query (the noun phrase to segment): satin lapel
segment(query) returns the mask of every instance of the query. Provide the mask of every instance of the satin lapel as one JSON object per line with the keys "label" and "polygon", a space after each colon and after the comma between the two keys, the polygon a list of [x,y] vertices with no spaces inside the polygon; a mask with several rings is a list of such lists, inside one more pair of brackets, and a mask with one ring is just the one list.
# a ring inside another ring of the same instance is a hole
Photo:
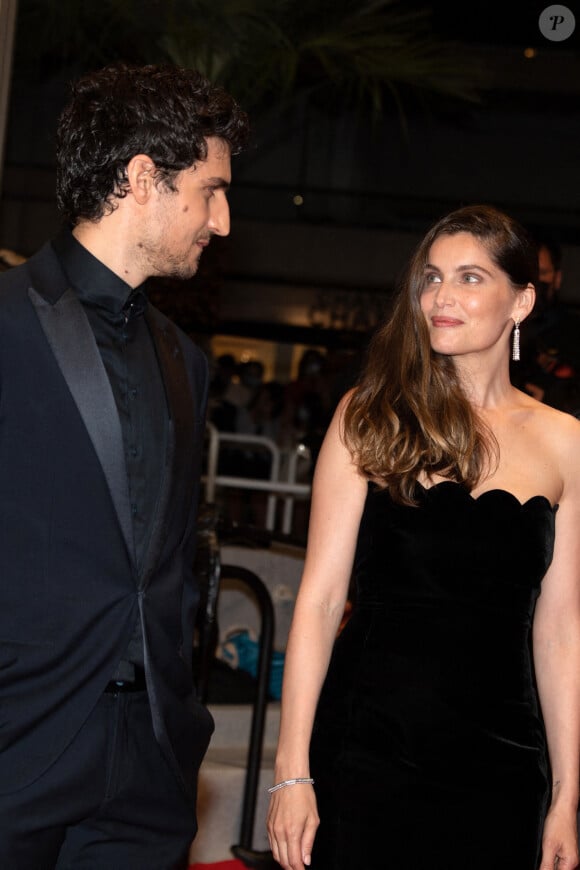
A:
{"label": "satin lapel", "polygon": [[181,347],[176,330],[172,323],[164,318],[150,305],[145,313],[156,349],[166,393],[170,418],[168,433],[166,459],[159,501],[141,581],[145,584],[157,564],[166,540],[174,536],[182,536],[193,495],[194,482],[193,450],[195,421],[194,400]]}
{"label": "satin lapel", "polygon": [[103,469],[131,560],[135,558],[129,495],[121,426],[112,390],[91,327],[79,301],[71,289],[66,290],[55,303],[48,301],[33,288],[29,288],[28,295],[37,312],[43,330],[78,409]]}

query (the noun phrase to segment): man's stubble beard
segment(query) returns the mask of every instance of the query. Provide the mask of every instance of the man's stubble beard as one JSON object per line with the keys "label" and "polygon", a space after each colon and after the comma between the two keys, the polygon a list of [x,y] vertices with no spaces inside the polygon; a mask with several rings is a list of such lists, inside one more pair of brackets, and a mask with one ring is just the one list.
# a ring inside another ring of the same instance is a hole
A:
{"label": "man's stubble beard", "polygon": [[142,259],[147,267],[150,277],[175,279],[180,280],[187,280],[195,276],[199,268],[202,251],[192,260],[185,258],[178,258],[174,255],[169,253],[163,245],[148,245],[145,241],[141,246]]}

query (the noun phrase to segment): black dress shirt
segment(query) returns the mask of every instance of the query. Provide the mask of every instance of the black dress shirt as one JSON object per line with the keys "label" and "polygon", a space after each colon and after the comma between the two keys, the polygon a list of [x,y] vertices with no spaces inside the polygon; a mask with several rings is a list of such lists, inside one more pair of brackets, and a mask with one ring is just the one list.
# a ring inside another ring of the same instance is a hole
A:
{"label": "black dress shirt", "polygon": [[[144,315],[148,304],[143,286],[133,289],[79,243],[70,232],[63,232],[54,240],[53,245],[73,291],[77,294],[87,316],[112,388],[121,424],[133,525],[135,551],[132,555],[139,574],[145,559],[160,492],[168,426],[168,410],[164,387],[152,338]],[[127,651],[112,679],[132,679],[135,664],[143,668],[143,642],[140,623],[138,619]]]}

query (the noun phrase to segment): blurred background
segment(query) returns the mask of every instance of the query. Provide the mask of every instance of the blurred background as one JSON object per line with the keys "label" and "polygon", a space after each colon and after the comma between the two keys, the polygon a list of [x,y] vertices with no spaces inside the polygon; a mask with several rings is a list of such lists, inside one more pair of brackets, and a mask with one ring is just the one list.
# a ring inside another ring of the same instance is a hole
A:
{"label": "blurred background", "polygon": [[203,257],[201,271],[191,283],[157,286],[153,300],[204,346],[212,360],[232,356],[236,365],[257,360],[262,366],[260,380],[286,383],[297,378],[305,351],[315,349],[333,371],[336,393],[349,383],[369,334],[383,314],[402,267],[414,245],[431,222],[453,207],[470,202],[496,203],[533,229],[549,230],[562,244],[564,256],[561,297],[580,306],[580,152],[580,3],[570,0],[566,7],[576,15],[577,29],[564,40],[547,39],[538,22],[547,3],[470,0],[470,4],[346,0],[4,0],[0,0],[0,246],[27,256],[59,229],[54,199],[54,130],[72,78],[110,61],[171,62],[193,66],[225,85],[249,113],[254,131],[251,150],[234,161],[231,236],[215,240]]}

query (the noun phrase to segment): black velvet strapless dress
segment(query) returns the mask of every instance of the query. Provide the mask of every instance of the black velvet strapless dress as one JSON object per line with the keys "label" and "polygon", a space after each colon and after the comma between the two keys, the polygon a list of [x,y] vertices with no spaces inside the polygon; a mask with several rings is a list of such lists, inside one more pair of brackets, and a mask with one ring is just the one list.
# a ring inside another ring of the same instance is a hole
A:
{"label": "black velvet strapless dress", "polygon": [[475,499],[459,483],[443,482],[427,490],[417,485],[418,507],[396,505],[387,493],[370,486],[361,524],[355,564],[356,602],[353,614],[337,640],[317,712],[311,747],[311,764],[321,819],[313,853],[312,870],[536,870],[539,862],[542,826],[548,802],[549,778],[544,731],[535,690],[530,647],[530,630],[535,603],[553,552],[555,511],[543,495],[522,504],[506,490],[492,490]]}

